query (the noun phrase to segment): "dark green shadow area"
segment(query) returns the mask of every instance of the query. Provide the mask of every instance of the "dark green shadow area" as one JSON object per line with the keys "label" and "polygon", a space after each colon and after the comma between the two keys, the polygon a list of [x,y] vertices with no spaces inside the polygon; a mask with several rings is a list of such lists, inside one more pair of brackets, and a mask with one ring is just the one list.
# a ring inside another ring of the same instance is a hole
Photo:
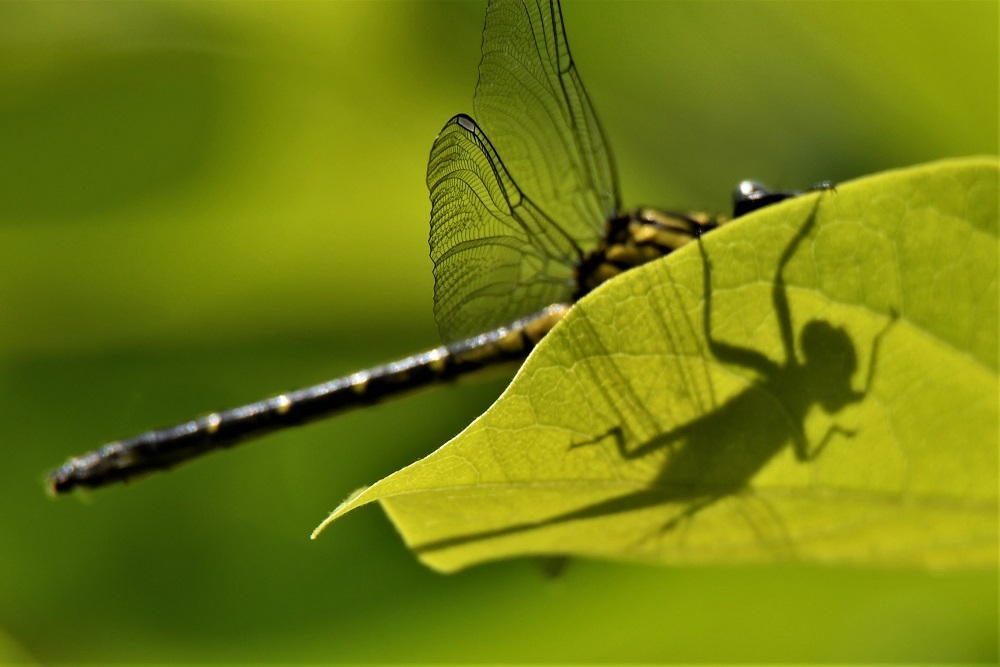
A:
{"label": "dark green shadow area", "polygon": [[78,61],[47,78],[8,87],[6,104],[0,104],[0,156],[0,194],[4,218],[23,223],[73,218],[80,221],[173,192],[198,182],[209,162],[220,127],[220,107],[227,96],[226,79],[219,72],[221,64],[218,54],[187,50],[154,50],[137,52],[100,53]]}

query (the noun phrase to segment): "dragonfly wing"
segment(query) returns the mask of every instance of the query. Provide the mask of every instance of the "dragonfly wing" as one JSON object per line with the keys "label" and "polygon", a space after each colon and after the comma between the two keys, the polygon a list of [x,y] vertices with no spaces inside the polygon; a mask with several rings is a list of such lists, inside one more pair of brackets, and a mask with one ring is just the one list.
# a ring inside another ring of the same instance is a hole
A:
{"label": "dragonfly wing", "polygon": [[478,82],[474,100],[475,117],[490,134],[510,170],[525,191],[584,249],[591,249],[604,232],[605,222],[619,211],[620,202],[617,179],[611,151],[569,51],[558,0],[491,0],[487,9]]}
{"label": "dragonfly wing", "polygon": [[435,281],[435,315],[443,341],[450,343],[508,323],[554,303],[569,302],[575,288],[574,268],[581,258],[581,249],[517,187],[490,141],[470,117],[458,114],[447,123],[433,144],[429,162],[427,180],[432,206],[429,243]]}

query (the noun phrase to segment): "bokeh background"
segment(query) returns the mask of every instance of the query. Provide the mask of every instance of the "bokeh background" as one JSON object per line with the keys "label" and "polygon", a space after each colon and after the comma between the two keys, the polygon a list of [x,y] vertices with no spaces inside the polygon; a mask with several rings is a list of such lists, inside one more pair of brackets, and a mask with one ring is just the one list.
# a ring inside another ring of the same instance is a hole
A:
{"label": "bokeh background", "polygon": [[[408,553],[377,506],[353,513],[312,543],[308,534],[347,494],[434,450],[481,413],[504,388],[503,378],[441,389],[267,439],[137,483],[54,502],[43,493],[42,474],[68,457],[106,441],[324,379],[434,344],[424,171],[433,137],[451,114],[471,110],[485,2],[0,3],[0,662],[543,661],[997,660],[997,572],[872,571],[832,567],[658,568],[574,561],[560,578],[547,578],[532,560],[497,563],[448,577],[426,570]],[[731,185],[749,176],[789,189],[952,156],[998,153],[998,5],[994,2],[712,2],[568,2],[563,11],[574,56],[616,153],[625,203],[727,210]]]}

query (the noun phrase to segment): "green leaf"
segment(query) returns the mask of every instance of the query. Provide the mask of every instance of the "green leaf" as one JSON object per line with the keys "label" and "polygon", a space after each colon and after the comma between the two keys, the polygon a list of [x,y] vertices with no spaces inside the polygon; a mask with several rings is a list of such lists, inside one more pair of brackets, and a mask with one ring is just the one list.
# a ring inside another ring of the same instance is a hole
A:
{"label": "green leaf", "polygon": [[[422,562],[446,572],[487,560],[532,554],[561,554],[655,562],[738,563],[783,560],[886,566],[957,567],[995,565],[998,552],[998,161],[992,157],[941,162],[877,175],[770,207],[722,228],[667,258],[626,273],[583,299],[536,349],[501,399],[463,432],[431,455],[348,498],[317,530],[359,505],[378,500]],[[779,326],[785,297],[795,357],[788,359]]]}

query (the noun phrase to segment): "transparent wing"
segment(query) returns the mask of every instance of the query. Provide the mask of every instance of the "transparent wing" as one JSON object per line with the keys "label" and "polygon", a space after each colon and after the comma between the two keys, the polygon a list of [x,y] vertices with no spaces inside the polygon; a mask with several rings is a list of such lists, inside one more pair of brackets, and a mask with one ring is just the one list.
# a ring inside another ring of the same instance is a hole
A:
{"label": "transparent wing", "polygon": [[433,144],[426,176],[432,205],[429,243],[435,281],[435,316],[443,340],[448,343],[495,328],[555,303],[569,303],[575,288],[574,268],[582,257],[580,247],[568,236],[517,187],[488,138],[470,117],[458,114],[447,123]]}
{"label": "transparent wing", "polygon": [[570,54],[558,0],[491,0],[487,9],[478,82],[474,100],[475,117],[490,134],[514,177],[545,211],[584,249],[591,249],[603,232],[605,221],[617,213],[620,204],[617,179],[610,149]]}

